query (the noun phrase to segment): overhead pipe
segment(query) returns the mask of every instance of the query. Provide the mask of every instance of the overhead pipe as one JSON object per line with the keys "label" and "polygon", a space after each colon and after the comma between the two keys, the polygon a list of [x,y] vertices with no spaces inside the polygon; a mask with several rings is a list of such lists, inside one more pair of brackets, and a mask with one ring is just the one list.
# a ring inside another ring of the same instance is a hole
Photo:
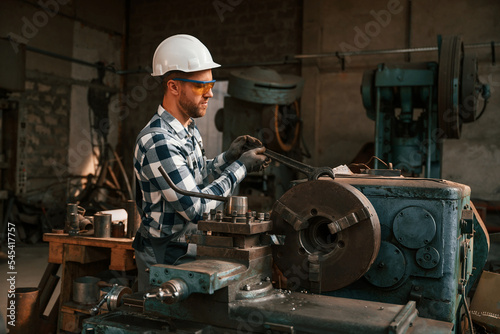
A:
{"label": "overhead pipe", "polygon": [[[438,51],[437,45],[432,47],[420,47],[410,48],[394,49],[372,50],[349,51],[347,52],[321,53],[317,54],[302,54],[292,56],[298,59],[307,59],[318,58],[335,57],[356,56],[369,55],[392,54],[410,53],[417,52],[423,52]],[[492,42],[494,41],[486,43],[480,43],[464,45],[465,48],[481,48],[485,47],[500,46],[500,42]]]}
{"label": "overhead pipe", "polygon": [[[309,54],[299,54],[287,56],[283,59],[285,60],[249,63],[231,64],[223,65],[223,68],[239,67],[260,66],[283,65],[295,63],[296,60],[335,57],[342,58],[349,56],[381,55],[386,54],[395,54],[437,51],[439,47],[435,46],[430,47],[425,47],[403,48],[395,49],[367,50],[323,53]],[[30,46],[26,45],[26,50],[59,59],[74,62],[86,66],[97,68],[99,68],[98,64],[62,55]],[[140,67],[130,70],[117,70],[111,66],[106,66],[105,69],[110,72],[120,75],[125,75],[143,73],[148,73],[151,71],[146,68]],[[494,49],[495,47],[500,46],[500,42],[490,41],[492,42],[469,44],[463,46],[466,48],[491,48],[493,57],[493,62],[495,62]]]}

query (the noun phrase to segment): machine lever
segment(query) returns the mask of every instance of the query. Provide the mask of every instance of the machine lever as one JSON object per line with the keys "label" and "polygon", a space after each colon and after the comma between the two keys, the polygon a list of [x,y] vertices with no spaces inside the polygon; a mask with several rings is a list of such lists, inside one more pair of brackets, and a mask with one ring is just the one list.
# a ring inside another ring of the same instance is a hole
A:
{"label": "machine lever", "polygon": [[333,180],[335,177],[332,167],[314,167],[290,158],[286,156],[282,155],[271,150],[266,149],[266,150],[263,154],[268,157],[272,159],[304,174],[307,176],[309,181],[313,180],[317,180],[321,176],[330,176]]}
{"label": "machine lever", "polygon": [[194,192],[182,189],[176,186],[165,171],[162,166],[159,166],[158,169],[170,187],[176,192],[183,195],[188,196],[203,198],[215,200],[225,202],[229,201],[230,197],[226,197],[215,195],[202,193],[198,192]]}

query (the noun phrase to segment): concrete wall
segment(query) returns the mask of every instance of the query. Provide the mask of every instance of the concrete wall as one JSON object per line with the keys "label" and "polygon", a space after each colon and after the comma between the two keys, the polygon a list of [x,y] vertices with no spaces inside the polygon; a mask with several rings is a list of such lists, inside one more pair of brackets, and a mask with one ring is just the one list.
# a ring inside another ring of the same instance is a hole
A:
{"label": "concrete wall", "polygon": [[[302,104],[306,141],[313,152],[312,164],[333,166],[351,162],[364,143],[374,140],[374,122],[366,118],[359,90],[363,73],[366,69],[375,69],[378,63],[401,63],[406,61],[405,55],[378,55],[374,56],[353,56],[346,59],[346,69],[342,71],[339,60],[333,57],[302,61],[302,75],[306,81]],[[304,2],[303,33],[303,53],[330,53],[338,51],[373,50],[381,49],[404,48],[408,46],[408,0],[342,1],[313,0]],[[500,119],[497,114],[500,103],[500,68],[491,65],[491,50],[487,48],[475,49],[480,59],[479,72],[482,83],[490,83],[492,94],[488,108],[480,121],[463,126],[461,140],[445,140],[444,149],[443,178],[470,185],[473,197],[491,200],[500,200],[500,184],[495,175],[500,165]],[[437,35],[462,35],[465,44],[500,41],[500,24],[497,18],[500,13],[500,3],[496,1],[440,1],[420,0],[412,2],[411,47],[437,46]],[[437,61],[437,51],[411,55],[411,62]]]}
{"label": "concrete wall", "polygon": [[[222,68],[212,71],[217,80],[226,79],[230,71],[238,68],[238,64],[284,61],[286,55],[299,53],[301,49],[301,33],[302,1],[297,0],[289,1],[269,0],[271,1],[227,0],[208,1],[195,0],[178,4],[167,1],[144,1],[132,0],[130,11],[130,33],[128,49],[128,68],[150,67],[154,52],[159,43],[171,35],[182,33],[194,35],[208,47],[215,61],[222,64]],[[124,117],[122,139],[122,154],[130,171],[134,144],[136,136],[153,115],[161,101],[163,92],[160,84],[156,82],[146,72],[127,76],[127,89],[122,107]],[[299,74],[300,69],[298,64],[273,66],[276,70],[286,73]],[[203,125],[201,129],[206,146],[210,146],[210,132],[217,131],[212,123]],[[214,118],[210,113],[204,118]]]}
{"label": "concrete wall", "polygon": [[[24,92],[12,94],[11,98],[19,102],[18,121],[18,141],[17,160],[18,169],[17,192],[22,199],[33,204],[64,206],[68,189],[68,181],[89,172],[84,163],[90,153],[88,137],[89,128],[88,115],[89,109],[86,98],[90,80],[97,77],[97,71],[93,68],[30,51],[26,51],[26,83]],[[117,0],[102,2],[95,0],[88,1],[52,0],[5,0],[0,2],[0,37],[10,37],[26,45],[60,55],[80,59],[90,63],[101,61],[121,68],[121,55],[124,8],[123,1]],[[105,84],[117,90],[120,78],[114,74],[106,74]],[[112,137],[117,144],[117,130]]]}

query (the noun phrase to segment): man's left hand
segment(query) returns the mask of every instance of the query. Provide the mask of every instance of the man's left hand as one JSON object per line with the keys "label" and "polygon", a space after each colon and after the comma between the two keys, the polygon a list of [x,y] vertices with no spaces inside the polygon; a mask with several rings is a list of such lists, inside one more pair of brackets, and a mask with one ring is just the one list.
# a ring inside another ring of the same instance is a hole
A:
{"label": "man's left hand", "polygon": [[251,149],[257,148],[263,146],[262,142],[258,139],[254,137],[247,135],[243,135],[245,136],[240,136],[235,139],[231,144],[229,148],[225,153],[225,160],[231,163],[235,161],[240,158],[241,154]]}

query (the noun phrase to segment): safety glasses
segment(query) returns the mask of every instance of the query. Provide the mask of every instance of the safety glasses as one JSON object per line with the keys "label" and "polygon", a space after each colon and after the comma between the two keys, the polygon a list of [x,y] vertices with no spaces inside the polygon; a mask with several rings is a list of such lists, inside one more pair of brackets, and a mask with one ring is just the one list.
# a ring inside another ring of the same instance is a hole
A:
{"label": "safety glasses", "polygon": [[172,80],[178,81],[187,82],[191,83],[192,89],[195,94],[200,95],[204,95],[208,93],[214,86],[216,80],[206,81],[193,80],[189,79],[179,78],[173,78]]}

